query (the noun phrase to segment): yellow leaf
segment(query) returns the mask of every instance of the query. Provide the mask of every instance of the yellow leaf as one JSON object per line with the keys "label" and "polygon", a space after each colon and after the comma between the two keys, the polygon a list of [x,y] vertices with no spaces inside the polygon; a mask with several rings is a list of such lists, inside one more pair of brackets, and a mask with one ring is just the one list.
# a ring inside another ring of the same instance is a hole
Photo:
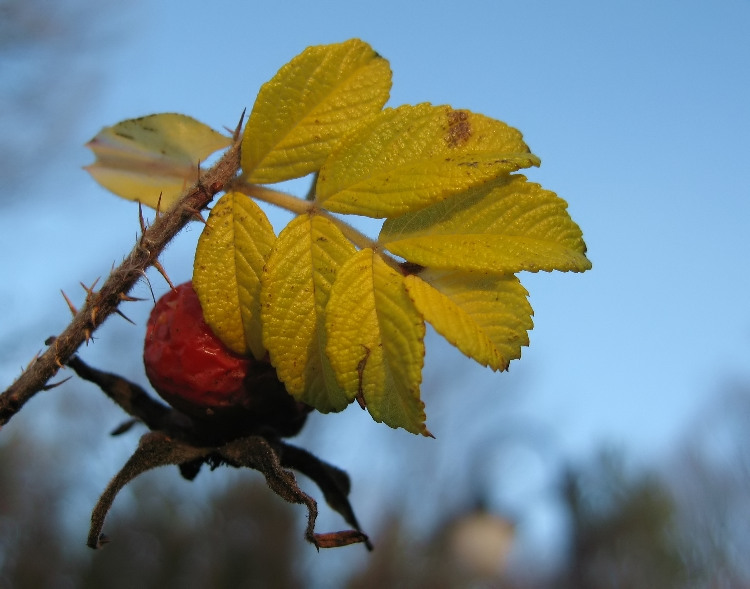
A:
{"label": "yellow leaf", "polygon": [[427,270],[419,276],[412,275],[405,277],[406,288],[416,307],[426,320],[442,335],[465,354],[485,366],[489,366],[494,370],[506,370],[510,361],[521,357],[521,347],[529,344],[527,331],[533,327],[532,316],[533,312],[526,298],[528,293],[515,276],[496,276],[478,273]]}
{"label": "yellow leaf", "polygon": [[271,225],[264,213],[251,199],[241,193],[228,193],[221,198],[213,208],[198,242],[194,264],[193,285],[199,298],[206,322],[227,347],[236,353],[246,355],[250,352],[257,359],[263,359],[266,353],[262,340],[260,305],[261,273],[276,239]]}
{"label": "yellow leaf", "polygon": [[340,411],[352,401],[338,384],[325,352],[326,339],[324,315],[330,292],[340,266],[355,253],[355,248],[332,222],[318,215],[301,215],[294,219],[280,234],[264,269],[261,294],[264,343],[268,349],[271,361],[290,394],[322,412]]}
{"label": "yellow leaf", "polygon": [[356,398],[365,405],[374,419],[395,428],[401,427],[413,433],[430,435],[424,425],[425,415],[419,392],[424,355],[424,323],[405,291],[403,277],[369,248],[365,248],[350,258],[340,270],[331,290],[329,302],[326,308],[327,353],[338,380],[350,399]]}
{"label": "yellow leaf", "polygon": [[388,63],[367,44],[355,38],[343,43],[308,48],[279,70],[275,76],[261,88],[244,132],[242,147],[242,168],[249,181],[255,183],[272,183],[299,177],[318,170],[327,156],[343,135],[382,108],[388,98],[391,84],[391,71]]}
{"label": "yellow leaf", "polygon": [[230,145],[231,139],[190,117],[178,114],[166,113],[127,120],[103,129],[87,145],[96,156],[96,161],[85,168],[99,184],[121,197],[139,202],[156,209],[161,195],[160,209],[166,210],[176,201],[186,187],[192,185],[198,178],[198,165],[214,152]]}
{"label": "yellow leaf", "polygon": [[417,210],[447,197],[521,168],[539,165],[539,159],[530,153],[519,132],[504,123],[464,110],[455,110],[450,107],[421,104],[382,111],[343,140],[321,169],[316,188],[318,202],[330,211],[382,218]]}
{"label": "yellow leaf", "polygon": [[533,272],[557,270],[582,272],[592,267],[585,255],[586,249],[580,228],[570,218],[565,201],[536,184],[530,183],[520,174],[508,178],[504,184],[484,186],[458,195],[419,211],[388,220],[383,225],[379,239],[391,252],[411,262],[435,269],[469,270],[509,274],[524,270]]}

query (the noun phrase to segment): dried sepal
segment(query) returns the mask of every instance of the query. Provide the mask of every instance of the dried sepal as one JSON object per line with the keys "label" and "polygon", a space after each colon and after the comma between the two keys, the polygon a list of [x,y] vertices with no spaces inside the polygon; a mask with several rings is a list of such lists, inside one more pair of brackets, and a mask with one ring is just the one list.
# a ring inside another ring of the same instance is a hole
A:
{"label": "dried sepal", "polygon": [[[119,376],[92,368],[75,356],[67,363],[82,378],[96,384],[127,413],[133,417],[115,430],[113,436],[128,430],[137,422],[142,422],[153,430],[143,436],[135,452],[109,484],[93,509],[88,545],[98,549],[110,540],[102,532],[105,519],[119,491],[138,475],[161,466],[176,464],[184,478],[193,480],[204,463],[213,468],[223,465],[256,469],[263,474],[270,489],[288,502],[304,505],[308,511],[308,523],[305,533],[306,539],[318,548],[329,548],[363,542],[369,550],[372,546],[367,537],[361,530],[348,499],[350,484],[348,476],[345,472],[320,460],[309,452],[284,443],[280,439],[250,432],[240,437],[228,437],[225,429],[194,420],[154,399],[141,387]],[[343,517],[354,529],[327,533],[316,533],[314,529],[318,511],[316,501],[300,489],[290,468],[308,476],[322,491],[327,503]]]}
{"label": "dried sepal", "polygon": [[[106,517],[119,491],[128,483],[141,474],[158,467],[167,465],[190,466],[193,477],[203,462],[225,463],[232,466],[252,468],[263,474],[270,489],[283,499],[291,503],[304,505],[308,511],[308,521],[304,537],[318,548],[332,548],[363,542],[371,550],[368,537],[360,530],[356,529],[325,533],[315,533],[315,524],[318,513],[316,501],[299,488],[293,473],[282,465],[277,452],[268,440],[261,436],[255,435],[239,438],[219,447],[208,447],[196,446],[157,430],[143,435],[136,451],[111,481],[96,504],[92,513],[87,545],[95,549],[101,548],[110,539],[102,533]],[[359,528],[344,493],[334,482],[337,478],[332,469],[307,453],[305,471],[314,473],[315,482],[323,481],[325,497],[335,497],[333,501],[348,522]]]}
{"label": "dried sepal", "polygon": [[173,439],[161,432],[149,432],[143,436],[136,451],[111,481],[97,503],[92,513],[91,524],[87,541],[88,546],[95,549],[101,548],[103,544],[109,541],[102,533],[105,519],[119,491],[129,482],[139,475],[156,467],[185,462],[204,456],[208,450],[203,448],[196,448]]}

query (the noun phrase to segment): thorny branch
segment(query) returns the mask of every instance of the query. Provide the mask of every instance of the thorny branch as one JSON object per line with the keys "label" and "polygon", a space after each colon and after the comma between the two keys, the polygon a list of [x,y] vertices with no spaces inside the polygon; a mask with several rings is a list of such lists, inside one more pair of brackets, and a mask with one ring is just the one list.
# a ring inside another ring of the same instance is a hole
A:
{"label": "thorny branch", "polygon": [[128,299],[128,294],[150,266],[159,266],[158,257],[175,236],[235,177],[240,167],[240,133],[242,119],[234,134],[234,143],[214,166],[205,172],[195,184],[187,190],[175,205],[162,215],[158,215],[151,226],[145,229],[135,246],[119,267],[113,270],[98,292],[88,288],[85,305],[74,316],[73,320],[53,341],[44,353],[34,359],[13,384],[0,394],[0,430],[35,394],[52,386],[46,384],[102,323],[113,313],[118,312],[119,303]]}
{"label": "thorny branch", "polygon": [[[143,436],[137,450],[106,488],[93,510],[88,545],[96,549],[108,541],[102,530],[106,516],[119,491],[134,478],[151,469],[170,464],[177,465],[185,478],[192,481],[204,463],[214,468],[220,465],[251,468],[260,471],[273,491],[287,501],[307,506],[308,516],[305,538],[319,549],[361,543],[372,550],[369,539],[361,530],[348,500],[350,482],[345,472],[322,461],[308,452],[285,443],[280,438],[293,433],[249,421],[247,431],[237,432],[223,427],[217,421],[211,427],[159,402],[138,386],[116,375],[94,369],[75,356],[75,352],[112,313],[122,314],[118,307],[122,301],[135,300],[127,294],[150,267],[154,266],[170,282],[157,258],[181,229],[207,206],[218,192],[230,189],[240,167],[240,120],[232,145],[214,166],[203,174],[195,185],[188,189],[171,209],[161,216],[158,212],[152,225],[147,227],[141,215],[141,235],[133,249],[118,268],[113,270],[98,292],[94,290],[96,283],[84,287],[87,296],[80,312],[63,292],[64,298],[75,317],[62,333],[47,340],[48,349],[33,360],[14,383],[0,395],[0,430],[36,393],[53,388],[63,382],[46,384],[66,364],[82,378],[95,383],[130,416],[130,420],[116,430],[113,435],[125,432],[135,423],[143,422],[151,431]],[[354,529],[323,533],[314,532],[317,509],[316,501],[301,490],[290,468],[305,474],[321,489],[328,504],[341,515]],[[301,426],[295,412],[291,426],[295,434]]]}

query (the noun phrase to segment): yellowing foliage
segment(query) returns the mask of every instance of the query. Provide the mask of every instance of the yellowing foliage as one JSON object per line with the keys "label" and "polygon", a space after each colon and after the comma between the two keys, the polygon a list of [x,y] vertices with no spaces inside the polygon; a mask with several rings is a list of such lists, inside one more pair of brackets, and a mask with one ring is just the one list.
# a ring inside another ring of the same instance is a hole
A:
{"label": "yellowing foliage", "polygon": [[424,321],[410,300],[404,287],[404,276],[369,248],[364,248],[350,258],[341,270],[332,288],[326,311],[327,352],[339,382],[351,400],[357,398],[369,411],[375,420],[416,433],[429,434],[424,425],[424,407],[419,395],[424,354]]}
{"label": "yellowing foliage", "polygon": [[270,254],[276,237],[272,227],[265,214],[255,202],[240,193],[228,193],[221,198],[213,208],[197,246],[194,265],[193,284],[202,306],[206,322],[230,349],[239,354],[251,353],[257,359],[264,359],[266,352],[263,344],[260,306],[260,278],[266,259]]}
{"label": "yellowing foliage", "polygon": [[421,104],[382,111],[378,116],[361,125],[341,143],[321,169],[316,188],[317,201],[330,211],[376,217],[389,217],[418,209],[521,168],[539,164],[538,158],[531,154],[518,131],[501,122],[463,110],[455,110],[449,107]]}
{"label": "yellowing foliage", "polygon": [[347,406],[353,397],[345,392],[339,385],[326,353],[325,311],[333,284],[342,265],[355,254],[355,248],[332,221],[318,215],[299,215],[281,232],[265,267],[262,284],[262,313],[264,340],[280,379],[284,382],[288,391],[299,400],[314,406],[321,412],[338,411]]}
{"label": "yellowing foliage", "polygon": [[386,220],[380,234],[380,240],[389,251],[414,263],[431,268],[479,271],[510,274],[522,271],[556,270],[581,272],[591,268],[591,264],[585,255],[586,247],[580,230],[567,213],[567,203],[551,192],[529,182],[522,175],[509,175],[500,182],[462,193],[425,209]]}
{"label": "yellowing foliage", "polygon": [[423,317],[442,335],[465,354],[478,362],[495,370],[507,370],[510,361],[521,357],[521,347],[529,344],[527,331],[533,327],[531,307],[526,298],[528,294],[516,276],[450,271],[427,271],[418,276],[405,276],[405,284],[408,294]]}
{"label": "yellowing foliage", "polygon": [[391,85],[391,73],[389,64],[365,43],[355,39],[340,44],[310,47],[280,69],[276,76],[261,88],[245,129],[242,147],[242,168],[249,181],[257,183],[271,183],[303,176],[317,170],[341,138],[362,121],[380,110],[388,98]]}
{"label": "yellowing foliage", "polygon": [[232,140],[190,117],[172,113],[165,113],[127,120],[103,129],[86,145],[95,153],[96,161],[85,168],[101,185],[121,197],[140,202],[153,208],[168,209],[178,198],[187,185],[191,185],[198,179],[199,164],[215,151],[229,146]]}
{"label": "yellowing foliage", "polygon": [[[292,396],[322,412],[340,411],[355,400],[378,421],[428,436],[420,392],[426,321],[467,356],[494,370],[505,370],[527,344],[533,312],[517,274],[522,271],[584,271],[591,268],[580,228],[569,216],[566,201],[515,172],[541,164],[517,130],[504,123],[467,110],[425,103],[384,109],[391,85],[390,65],[366,43],[356,40],[305,49],[261,88],[241,138],[241,174],[211,212],[196,251],[193,280],[208,324],[232,350],[270,361]],[[175,115],[157,115],[107,128],[94,141],[97,161],[90,169],[95,178],[120,195],[154,205],[156,186],[171,202],[202,158],[228,141],[195,121]],[[311,191],[304,199],[281,193],[265,185],[313,174]],[[277,236],[256,199],[287,208],[296,216]],[[385,219],[377,240],[364,236],[346,221],[346,214]]]}

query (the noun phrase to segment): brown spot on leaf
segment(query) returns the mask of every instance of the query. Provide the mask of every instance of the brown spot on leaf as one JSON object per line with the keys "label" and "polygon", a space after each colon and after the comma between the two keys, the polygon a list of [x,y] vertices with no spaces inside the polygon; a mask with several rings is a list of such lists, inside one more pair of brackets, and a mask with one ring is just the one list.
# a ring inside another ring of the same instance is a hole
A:
{"label": "brown spot on leaf", "polygon": [[449,148],[456,148],[461,146],[468,142],[472,135],[472,128],[469,119],[469,112],[462,110],[456,110],[448,109],[446,112],[448,126],[446,134],[444,137],[446,143]]}

